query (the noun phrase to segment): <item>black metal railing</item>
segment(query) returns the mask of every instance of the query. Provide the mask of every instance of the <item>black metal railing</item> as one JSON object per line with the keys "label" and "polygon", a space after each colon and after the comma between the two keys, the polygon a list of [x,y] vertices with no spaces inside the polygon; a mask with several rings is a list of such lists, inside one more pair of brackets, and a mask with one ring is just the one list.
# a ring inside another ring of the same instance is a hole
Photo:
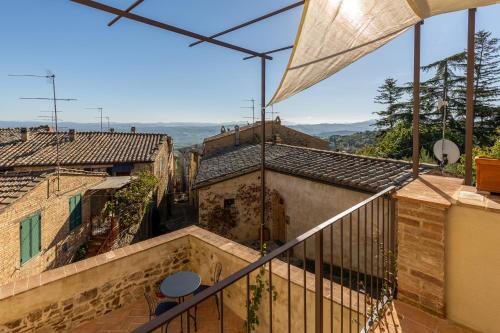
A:
{"label": "black metal railing", "polygon": [[[366,332],[384,315],[385,307],[395,294],[395,225],[394,202],[392,198],[394,186],[380,192],[311,229],[207,289],[136,329],[136,333],[150,332],[163,327],[176,318],[184,314],[214,295],[218,295],[220,302],[220,311],[219,330],[224,333],[224,292],[237,283],[246,284],[246,302],[239,302],[246,305],[247,321],[249,317],[249,306],[252,295],[251,283],[252,277],[265,266],[267,278],[267,286],[264,291],[269,303],[262,302],[260,313],[267,315],[268,322],[257,330],[273,332],[273,323],[276,332],[312,331],[317,332]],[[286,292],[279,296],[279,300],[273,300],[274,280],[284,276],[287,284]],[[285,294],[287,310],[279,314],[280,321],[273,320],[273,310],[277,305],[277,301],[282,302]],[[285,262],[288,273],[274,276],[273,269],[277,261]],[[301,269],[301,281],[292,280],[291,272]],[[314,276],[315,289],[307,288],[307,277]],[[300,316],[292,309],[297,301],[304,310]],[[294,294],[301,297],[292,297],[292,282],[295,288],[304,288],[299,294],[294,290]],[[329,285],[330,297],[324,297],[323,293],[324,287]],[[313,294],[314,306],[308,303],[308,292]],[[185,328],[187,332],[191,332],[191,323],[188,319]],[[250,327],[246,324],[246,330],[250,332]],[[314,241],[314,247],[307,246]]]}

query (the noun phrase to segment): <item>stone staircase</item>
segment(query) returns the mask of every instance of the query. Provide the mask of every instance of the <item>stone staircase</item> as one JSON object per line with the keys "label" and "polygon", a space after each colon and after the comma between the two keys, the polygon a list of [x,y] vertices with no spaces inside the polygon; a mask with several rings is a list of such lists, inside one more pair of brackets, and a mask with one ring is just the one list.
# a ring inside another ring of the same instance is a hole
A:
{"label": "stone staircase", "polygon": [[85,258],[89,258],[97,255],[103,244],[106,240],[107,239],[107,235],[105,234],[103,235],[98,235],[92,236],[92,237],[88,243],[88,246]]}

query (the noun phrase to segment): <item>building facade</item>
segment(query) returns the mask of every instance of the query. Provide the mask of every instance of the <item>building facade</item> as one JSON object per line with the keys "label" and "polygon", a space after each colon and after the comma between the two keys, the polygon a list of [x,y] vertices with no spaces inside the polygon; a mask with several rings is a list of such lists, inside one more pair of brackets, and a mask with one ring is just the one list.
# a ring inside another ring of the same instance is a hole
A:
{"label": "building facade", "polygon": [[[264,238],[280,243],[284,243],[295,238],[310,229],[368,198],[375,193],[390,186],[401,187],[412,179],[410,163],[392,160],[367,157],[302,147],[296,147],[280,144],[268,144],[266,148],[266,201]],[[212,231],[242,243],[248,243],[259,239],[261,219],[260,145],[247,145],[209,157],[204,157],[201,161],[195,184],[198,194],[199,224]],[[383,232],[383,221],[387,221],[391,210],[387,203],[382,201],[367,211],[359,212],[349,221],[344,224],[344,238],[348,235],[348,229],[352,223],[354,244],[365,244],[365,234],[369,242]],[[335,239],[341,238],[341,227],[336,225],[333,231]],[[372,226],[365,223],[372,220],[372,215],[381,221],[379,225]],[[333,252],[335,264],[341,262],[339,251]],[[368,253],[359,253],[361,262],[372,254]],[[314,246],[307,249],[308,257],[312,257]],[[325,250],[326,260],[330,260],[330,250]],[[330,244],[330,237],[326,237],[325,244]],[[344,255],[349,254],[349,249],[345,248]],[[357,262],[357,252],[353,261]],[[345,246],[351,243],[346,239]]]}
{"label": "building facade", "polygon": [[90,199],[91,187],[103,181],[106,177],[106,173],[90,172],[79,170],[62,169],[58,171],[6,172],[0,174],[0,285],[15,280],[69,263],[72,259],[76,251],[88,238],[91,226]]}
{"label": "building facade", "polygon": [[[71,130],[57,134],[53,132],[40,130],[34,131],[23,128],[18,130],[16,135],[11,134],[0,143],[0,171],[38,171],[59,166],[67,168],[91,171],[105,172],[112,176],[118,176],[133,175],[146,170],[156,176],[159,182],[155,195],[156,204],[161,218],[165,218],[168,214],[173,184],[174,161],[173,152],[173,141],[168,135],[160,134],[136,133],[135,128],[129,133],[107,132],[78,132]],[[13,129],[9,129],[8,133],[13,133]]]}
{"label": "building facade", "polygon": [[[225,150],[231,149],[240,145],[249,144],[256,144],[261,142],[261,124],[258,122],[254,124],[240,127],[236,125],[233,130],[221,129],[221,133],[205,139],[203,143],[203,156],[209,156]],[[274,142],[286,144],[294,146],[299,146],[326,150],[329,149],[329,141],[295,130],[281,124],[280,118],[273,121],[266,121],[266,142]]]}

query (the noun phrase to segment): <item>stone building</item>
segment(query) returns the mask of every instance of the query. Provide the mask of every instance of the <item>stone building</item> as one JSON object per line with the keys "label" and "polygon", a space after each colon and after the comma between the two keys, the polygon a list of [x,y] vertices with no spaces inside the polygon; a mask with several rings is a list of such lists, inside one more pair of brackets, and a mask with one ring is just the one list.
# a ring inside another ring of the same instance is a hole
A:
{"label": "stone building", "polygon": [[[281,243],[291,240],[310,229],[366,199],[375,193],[392,185],[399,187],[411,181],[411,164],[403,161],[366,157],[337,152],[278,144],[266,144],[266,224],[265,237]],[[240,242],[248,242],[259,239],[260,219],[260,145],[245,145],[208,157],[202,157],[195,184],[198,194],[199,223],[210,230]],[[370,220],[372,215],[379,216],[381,221],[389,215],[389,207],[382,202],[364,215],[365,211],[354,217],[353,226],[360,224],[360,242],[364,242],[365,221]],[[369,237],[383,231],[374,228],[367,231]],[[340,231],[337,226],[334,237],[340,237]],[[357,239],[356,229],[352,237]],[[347,222],[343,228],[349,227]]]}
{"label": "stone building", "polygon": [[101,183],[106,177],[106,173],[78,170],[60,169],[59,173],[55,170],[23,172],[8,172],[0,173],[0,284],[15,280],[69,263],[78,247],[86,241],[90,231],[90,188],[96,184]]}
{"label": "stone building", "polygon": [[[56,132],[38,130],[34,131],[24,128],[16,130],[10,129],[3,129],[3,140],[0,144],[0,171],[37,171],[56,167],[58,163],[61,167],[91,171],[105,172],[112,176],[119,176],[132,175],[144,170],[148,170],[158,178],[159,182],[155,197],[161,216],[166,216],[171,198],[167,195],[171,192],[174,168],[173,159],[173,141],[168,135],[160,134],[137,133],[133,127],[130,133],[104,132],[77,132],[73,130],[59,133],[59,147],[57,147]],[[59,161],[56,155],[59,149]]]}
{"label": "stone building", "polygon": [[[203,143],[203,155],[207,156],[244,144],[256,144],[261,142],[261,126],[259,121],[254,124],[240,127],[236,125],[233,130],[221,129],[221,133],[205,139]],[[320,138],[292,129],[281,124],[280,118],[273,121],[266,121],[266,143],[271,141],[295,146],[299,146],[329,150],[329,142]]]}

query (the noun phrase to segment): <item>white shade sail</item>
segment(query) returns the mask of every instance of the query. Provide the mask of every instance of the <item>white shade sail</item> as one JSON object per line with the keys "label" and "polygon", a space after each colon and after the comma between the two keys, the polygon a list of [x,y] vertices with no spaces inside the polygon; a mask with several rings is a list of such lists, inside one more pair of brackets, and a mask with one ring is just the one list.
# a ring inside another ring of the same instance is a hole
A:
{"label": "white shade sail", "polygon": [[327,78],[367,54],[375,50],[393,39],[424,18],[443,13],[500,3],[500,0],[306,0],[301,21],[291,55],[287,67],[280,84],[269,104],[277,103]]}

